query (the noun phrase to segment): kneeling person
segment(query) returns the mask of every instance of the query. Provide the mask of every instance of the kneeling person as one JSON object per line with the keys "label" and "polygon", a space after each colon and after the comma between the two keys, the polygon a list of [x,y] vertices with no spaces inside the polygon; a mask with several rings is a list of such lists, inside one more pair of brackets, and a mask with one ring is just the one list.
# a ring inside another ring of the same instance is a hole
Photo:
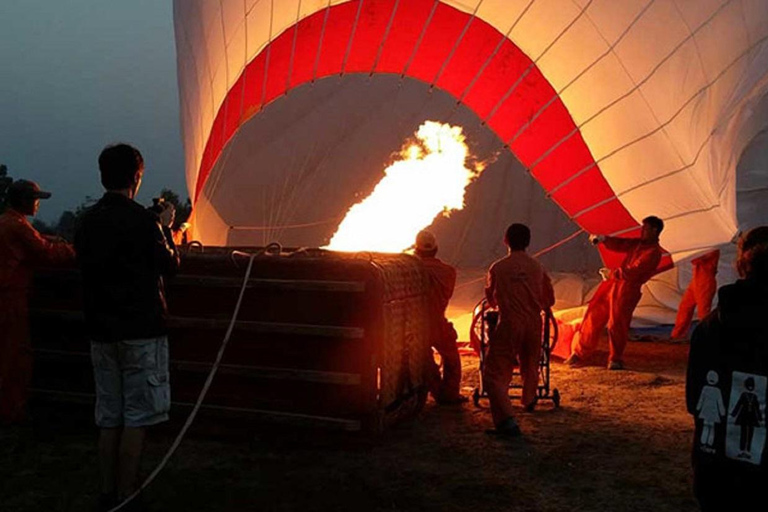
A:
{"label": "kneeling person", "polygon": [[457,345],[457,334],[452,323],[446,319],[445,312],[455,287],[456,277],[456,270],[436,257],[438,249],[436,238],[431,232],[424,230],[417,235],[415,247],[415,253],[421,260],[425,268],[431,284],[429,297],[430,301],[429,320],[430,343],[438,351],[443,363],[443,374],[441,379],[438,369],[432,361],[430,391],[437,402],[443,404],[453,404],[465,402],[469,399],[460,394],[461,372],[461,362]]}

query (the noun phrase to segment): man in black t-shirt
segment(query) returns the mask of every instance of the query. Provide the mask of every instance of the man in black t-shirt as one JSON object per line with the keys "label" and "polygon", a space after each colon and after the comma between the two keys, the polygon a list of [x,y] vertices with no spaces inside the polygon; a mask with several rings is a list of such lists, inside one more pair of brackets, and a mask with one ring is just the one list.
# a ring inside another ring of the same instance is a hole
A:
{"label": "man in black t-shirt", "polygon": [[96,422],[100,429],[99,454],[102,476],[101,508],[109,509],[135,491],[145,428],[167,420],[170,406],[170,389],[168,367],[167,313],[163,277],[174,274],[178,268],[179,258],[170,229],[174,216],[174,209],[169,203],[158,213],[146,209],[134,201],[142,179],[144,168],[143,158],[137,149],[125,144],[118,144],[104,149],[99,158],[101,181],[107,193],[82,215],[75,237],[75,248],[83,279],[85,320],[90,340],[96,390]]}

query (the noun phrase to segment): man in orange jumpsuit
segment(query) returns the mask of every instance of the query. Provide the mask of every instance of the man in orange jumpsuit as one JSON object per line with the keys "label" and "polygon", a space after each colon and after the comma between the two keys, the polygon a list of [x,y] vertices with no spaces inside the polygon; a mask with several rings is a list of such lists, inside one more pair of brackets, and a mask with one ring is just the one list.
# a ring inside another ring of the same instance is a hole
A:
{"label": "man in orange jumpsuit", "polygon": [[457,345],[457,334],[452,324],[445,317],[445,312],[454,290],[456,279],[456,270],[436,257],[438,248],[435,236],[430,231],[422,230],[417,236],[415,246],[415,253],[421,260],[427,272],[431,284],[429,296],[430,311],[429,328],[432,346],[437,350],[443,363],[443,374],[441,379],[438,369],[435,364],[431,370],[430,391],[437,402],[441,404],[452,404],[466,402],[468,399],[460,394],[461,372],[461,362]]}
{"label": "man in orange jumpsuit", "polygon": [[0,423],[15,423],[23,421],[26,416],[26,404],[29,383],[31,379],[33,357],[29,337],[28,312],[28,295],[32,277],[32,272],[35,267],[74,261],[74,252],[69,244],[48,239],[39,234],[25,217],[34,216],[39,208],[39,200],[50,197],[50,193],[41,191],[38,185],[30,181],[18,180],[8,188],[8,208],[0,217]]}
{"label": "man in orange jumpsuit", "polygon": [[703,320],[711,311],[712,301],[717,290],[716,276],[719,262],[720,250],[713,250],[691,261],[693,268],[693,277],[680,302],[674,328],[671,335],[671,339],[676,340],[686,339],[691,325],[694,311],[696,308],[699,320]]}
{"label": "man in orange jumpsuit", "polygon": [[504,436],[520,436],[520,430],[513,417],[509,394],[509,386],[515,365],[519,362],[523,383],[522,403],[530,411],[535,405],[542,340],[542,311],[554,305],[555,299],[551,281],[542,265],[526,253],[531,235],[528,227],[522,224],[512,224],[507,230],[505,238],[509,251],[506,257],[495,262],[489,269],[485,293],[489,304],[499,309],[499,319],[496,327],[490,336],[488,354],[485,360],[484,387],[488,393],[495,430],[491,432]]}
{"label": "man in orange jumpsuit", "polygon": [[624,238],[605,236],[592,237],[593,244],[603,243],[608,250],[627,254],[620,267],[612,271],[611,276],[603,282],[590,302],[581,326],[580,334],[571,355],[564,363],[574,366],[579,364],[593,353],[597,347],[602,329],[607,325],[609,337],[609,370],[620,370],[624,368],[623,355],[628,340],[630,324],[633,312],[641,297],[641,288],[655,273],[661,259],[662,252],[658,238],[664,227],[663,220],[652,216],[644,219],[640,238]]}

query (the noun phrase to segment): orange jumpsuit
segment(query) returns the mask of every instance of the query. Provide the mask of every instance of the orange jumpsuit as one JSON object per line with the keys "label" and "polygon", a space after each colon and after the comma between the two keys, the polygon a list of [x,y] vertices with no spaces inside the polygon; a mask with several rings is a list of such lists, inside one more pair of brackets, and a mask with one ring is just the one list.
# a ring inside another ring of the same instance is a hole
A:
{"label": "orange jumpsuit", "polygon": [[489,270],[487,278],[486,297],[491,305],[499,308],[498,324],[490,336],[488,354],[485,360],[485,370],[483,374],[483,385],[488,394],[494,423],[497,427],[506,419],[512,416],[512,408],[509,398],[509,387],[515,367],[519,361],[523,384],[522,402],[524,406],[531,405],[536,398],[542,342],[542,310],[550,308],[555,302],[554,291],[550,279],[542,265],[523,251],[512,251],[508,256],[494,263]]}
{"label": "orange jumpsuit", "polygon": [[0,420],[4,423],[24,420],[28,388],[32,373],[32,349],[29,338],[28,311],[28,297],[33,267],[66,262],[74,262],[74,251],[69,244],[49,241],[38,233],[31,225],[23,214],[11,209],[0,215]]}
{"label": "orange jumpsuit", "polygon": [[430,371],[430,390],[437,401],[454,401],[460,397],[461,369],[461,362],[457,345],[457,334],[452,324],[445,317],[445,312],[454,290],[456,279],[456,270],[451,266],[434,257],[420,257],[431,283],[429,297],[430,311],[429,328],[432,346],[437,350],[443,363],[443,375],[440,379],[439,370],[435,364]]}
{"label": "orange jumpsuit", "polygon": [[615,237],[607,237],[604,242],[607,249],[616,252],[627,253],[620,267],[613,272],[613,276],[601,284],[589,304],[582,323],[579,336],[573,351],[581,359],[587,358],[597,347],[602,329],[607,325],[609,337],[609,361],[623,362],[623,355],[628,339],[630,325],[633,313],[641,297],[641,288],[655,273],[661,259],[662,251],[658,242],[645,243],[640,240]]}
{"label": "orange jumpsuit", "polygon": [[698,320],[703,320],[710,312],[713,299],[717,289],[716,277],[720,253],[718,249],[692,260],[693,270],[693,277],[681,300],[671,338],[676,339],[686,337],[691,325],[694,311],[697,308]]}

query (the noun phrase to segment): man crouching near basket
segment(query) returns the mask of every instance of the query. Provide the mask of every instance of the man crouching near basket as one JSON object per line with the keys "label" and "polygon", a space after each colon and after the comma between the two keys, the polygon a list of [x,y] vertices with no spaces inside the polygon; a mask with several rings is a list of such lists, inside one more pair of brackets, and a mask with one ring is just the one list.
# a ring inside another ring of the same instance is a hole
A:
{"label": "man crouching near basket", "polygon": [[176,273],[180,260],[170,230],[174,217],[173,206],[167,205],[159,215],[133,201],[141,184],[144,168],[143,158],[137,149],[125,144],[105,147],[99,158],[100,179],[107,193],[83,215],[75,235],[75,248],[83,279],[85,320],[90,339],[96,389],[95,423],[100,427],[99,454],[102,483],[99,509],[108,510],[136,491],[138,472],[146,427],[168,420],[170,405],[170,389],[168,368],[167,311],[162,277]]}

